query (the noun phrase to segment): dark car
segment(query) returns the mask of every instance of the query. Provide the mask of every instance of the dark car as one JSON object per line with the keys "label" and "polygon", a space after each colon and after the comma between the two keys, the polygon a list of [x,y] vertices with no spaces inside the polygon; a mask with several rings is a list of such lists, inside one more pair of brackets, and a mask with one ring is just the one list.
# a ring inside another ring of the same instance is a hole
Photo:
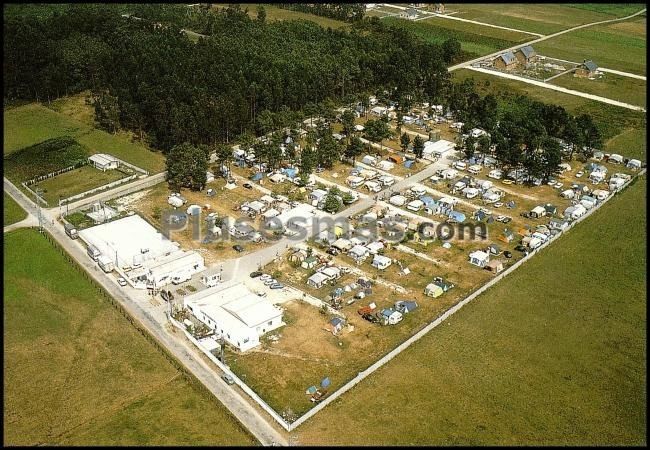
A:
{"label": "dark car", "polygon": [[514,249],[517,251],[522,252],[526,252],[527,250],[527,248],[523,245],[517,245]]}
{"label": "dark car", "polygon": [[330,247],[326,252],[326,253],[331,255],[336,256],[340,253],[339,252],[336,248],[332,247]]}
{"label": "dark car", "polygon": [[253,189],[253,188],[252,184],[248,183],[244,183],[243,186],[244,188],[249,189]]}
{"label": "dark car", "polygon": [[264,273],[260,271],[255,271],[249,274],[251,278],[256,278],[261,276]]}
{"label": "dark car", "polygon": [[372,323],[378,323],[379,321],[379,319],[374,315],[370,313],[366,313],[362,315],[362,318]]}
{"label": "dark car", "polygon": [[240,245],[236,244],[238,245],[233,245],[233,247],[232,248],[239,253],[244,251],[244,247]]}
{"label": "dark car", "polygon": [[510,217],[505,217],[502,221],[502,223],[506,224],[510,222],[513,219]]}
{"label": "dark car", "polygon": [[509,259],[510,258],[512,258],[512,253],[509,251],[504,251],[504,256]]}

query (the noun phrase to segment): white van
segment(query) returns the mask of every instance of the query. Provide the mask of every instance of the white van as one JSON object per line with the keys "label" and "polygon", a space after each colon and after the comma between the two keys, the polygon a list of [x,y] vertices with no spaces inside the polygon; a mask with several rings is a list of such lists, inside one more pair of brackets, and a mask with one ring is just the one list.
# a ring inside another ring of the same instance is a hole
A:
{"label": "white van", "polygon": [[101,253],[96,247],[91,244],[89,244],[87,248],[87,253],[94,261],[98,261],[98,259]]}
{"label": "white van", "polygon": [[481,172],[482,168],[480,165],[473,165],[468,167],[468,172],[473,175],[477,175]]}
{"label": "white van", "polygon": [[464,170],[467,168],[467,164],[463,161],[456,161],[453,166],[455,168],[459,170]]}

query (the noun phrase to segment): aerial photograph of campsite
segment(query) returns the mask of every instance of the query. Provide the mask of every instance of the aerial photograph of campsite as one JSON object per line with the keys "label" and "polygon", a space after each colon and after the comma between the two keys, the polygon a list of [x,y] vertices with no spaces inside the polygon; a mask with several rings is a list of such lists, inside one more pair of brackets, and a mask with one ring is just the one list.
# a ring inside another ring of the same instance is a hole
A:
{"label": "aerial photograph of campsite", "polygon": [[3,446],[614,446],[647,446],[647,294],[646,3],[7,3],[3,5],[3,211]]}

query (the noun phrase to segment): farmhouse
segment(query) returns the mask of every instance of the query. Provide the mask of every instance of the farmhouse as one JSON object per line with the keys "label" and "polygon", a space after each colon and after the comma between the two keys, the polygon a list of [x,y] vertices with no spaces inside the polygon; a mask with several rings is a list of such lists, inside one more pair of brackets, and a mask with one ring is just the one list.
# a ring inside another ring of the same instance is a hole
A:
{"label": "farmhouse", "polygon": [[521,48],[516,51],[515,55],[520,64],[527,64],[533,62],[536,58],[537,54],[535,50],[534,50],[532,46],[528,45]]}
{"label": "farmhouse", "polygon": [[414,8],[410,8],[406,10],[399,13],[401,18],[405,18],[409,20],[415,20],[417,17],[417,12]]}
{"label": "farmhouse", "polygon": [[260,343],[259,338],[264,334],[283,326],[282,311],[267,300],[253,293],[242,283],[237,283],[226,287],[219,285],[185,297],[183,302],[185,307],[191,311],[196,318],[222,337],[231,345],[243,352],[256,347]]}
{"label": "farmhouse", "polygon": [[598,68],[597,64],[590,60],[584,60],[582,64],[577,67],[574,74],[575,77],[588,78],[592,78],[595,74]]}
{"label": "farmhouse", "polygon": [[493,62],[494,67],[498,69],[504,70],[510,70],[514,69],[517,65],[518,61],[514,54],[510,50],[498,56]]}
{"label": "farmhouse", "polygon": [[103,171],[114,169],[119,167],[120,160],[110,155],[106,154],[94,154],[88,158],[89,163],[90,163],[96,168]]}

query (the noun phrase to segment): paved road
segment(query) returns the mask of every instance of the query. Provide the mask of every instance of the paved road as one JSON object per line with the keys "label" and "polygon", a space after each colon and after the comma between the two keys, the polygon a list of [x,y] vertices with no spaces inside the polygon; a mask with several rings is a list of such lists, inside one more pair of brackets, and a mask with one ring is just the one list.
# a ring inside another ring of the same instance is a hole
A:
{"label": "paved road", "polygon": [[448,70],[450,72],[467,67],[474,63],[497,56],[507,51],[514,50],[527,45],[531,45],[542,41],[556,37],[560,35],[580,29],[600,24],[608,23],[626,20],[639,15],[645,12],[646,8],[643,9],[631,15],[621,18],[612,19],[596,22],[581,25],[535,39],[525,43],[521,43],[506,49],[501,50],[484,56],[449,67]]}
{"label": "paved road", "polygon": [[611,69],[600,67],[597,69],[602,72],[611,73],[622,76],[627,77],[633,78],[641,80],[646,81],[646,76],[644,76],[627,72],[618,71],[618,70]]}
{"label": "paved road", "polygon": [[645,112],[646,108],[639,106],[630,104],[611,99],[566,88],[541,81],[515,75],[494,70],[469,66],[467,69],[478,72],[484,73],[503,78],[515,80],[568,94],[581,97],[616,106],[632,110]]}
{"label": "paved road", "polygon": [[[61,224],[55,221],[55,213],[47,210],[42,211],[45,218],[45,228],[52,236],[89,274],[99,284],[124,307],[126,311],[163,345],[220,400],[241,423],[264,445],[270,445],[274,442],[287,445],[285,438],[273,428],[269,424],[254,407],[247,402],[239,392],[226,384],[199,356],[198,350],[166,331],[165,325],[167,321],[165,315],[164,306],[154,307],[148,302],[146,293],[131,288],[125,289],[119,287],[113,277],[100,270],[88,257],[81,244],[68,238]],[[36,205],[4,177],[4,190],[22,207],[33,216],[37,215]]]}

